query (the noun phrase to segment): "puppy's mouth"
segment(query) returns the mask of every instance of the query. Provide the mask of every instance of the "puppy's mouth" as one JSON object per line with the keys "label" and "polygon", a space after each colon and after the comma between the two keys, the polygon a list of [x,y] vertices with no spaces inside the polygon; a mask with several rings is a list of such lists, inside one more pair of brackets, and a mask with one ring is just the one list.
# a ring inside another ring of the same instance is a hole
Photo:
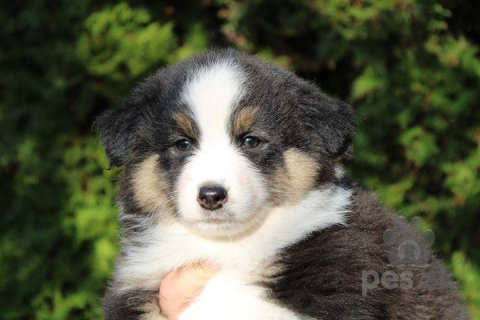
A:
{"label": "puppy's mouth", "polygon": [[221,218],[206,218],[202,220],[199,222],[204,223],[219,224],[232,222],[231,219]]}
{"label": "puppy's mouth", "polygon": [[195,229],[206,231],[211,235],[233,235],[239,232],[243,232],[244,229],[248,227],[250,219],[243,218],[239,217],[234,214],[223,209],[212,211],[202,210],[202,216],[194,220],[190,220],[189,224]]}
{"label": "puppy's mouth", "polygon": [[191,232],[205,238],[230,240],[247,236],[261,226],[266,215],[267,211],[263,209],[263,206],[256,206],[254,200],[247,203],[234,202],[232,197],[229,202],[221,207],[211,210],[199,204],[193,207],[185,208],[190,211],[179,211],[179,222],[184,224]]}
{"label": "puppy's mouth", "polygon": [[244,222],[238,219],[237,219],[232,215],[228,213],[223,210],[217,210],[213,212],[205,210],[202,210],[203,216],[203,217],[195,221],[195,223],[204,224],[220,225],[224,224],[229,225],[234,225]]}

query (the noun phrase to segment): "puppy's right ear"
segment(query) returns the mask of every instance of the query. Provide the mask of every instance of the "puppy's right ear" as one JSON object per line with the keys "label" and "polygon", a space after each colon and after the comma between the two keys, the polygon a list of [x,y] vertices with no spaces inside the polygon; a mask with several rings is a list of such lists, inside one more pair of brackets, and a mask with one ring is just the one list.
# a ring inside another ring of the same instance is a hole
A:
{"label": "puppy's right ear", "polygon": [[94,128],[99,134],[102,142],[106,148],[106,153],[111,167],[123,166],[134,148],[136,137],[136,133],[141,112],[141,106],[131,103],[125,102],[122,108],[115,110],[109,110],[100,115],[96,120],[94,124]]}

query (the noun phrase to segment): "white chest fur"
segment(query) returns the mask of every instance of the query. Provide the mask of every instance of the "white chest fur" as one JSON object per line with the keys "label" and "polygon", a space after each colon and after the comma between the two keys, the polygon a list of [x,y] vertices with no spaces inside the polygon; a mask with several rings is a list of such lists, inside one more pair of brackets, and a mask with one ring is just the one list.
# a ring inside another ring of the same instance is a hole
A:
{"label": "white chest fur", "polygon": [[243,238],[230,241],[215,241],[199,237],[180,224],[160,225],[149,229],[132,239],[125,241],[125,255],[117,271],[116,278],[121,290],[157,290],[164,276],[169,272],[182,266],[201,261],[209,261],[219,266],[224,273],[233,274],[240,284],[252,282],[268,272],[265,268],[269,263],[282,249],[303,239],[310,233],[334,225],[346,223],[347,208],[350,202],[350,191],[334,186],[312,191],[300,202],[292,206],[277,208],[270,212],[260,227],[254,232]]}

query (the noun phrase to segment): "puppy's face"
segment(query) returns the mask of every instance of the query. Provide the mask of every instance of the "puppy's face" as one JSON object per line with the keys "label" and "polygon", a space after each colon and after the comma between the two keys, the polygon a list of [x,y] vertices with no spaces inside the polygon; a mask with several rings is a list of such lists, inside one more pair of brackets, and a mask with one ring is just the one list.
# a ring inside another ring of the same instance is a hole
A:
{"label": "puppy's face", "polygon": [[335,160],[349,155],[351,151],[350,140],[353,130],[353,113],[349,106],[324,97],[315,88],[286,71],[234,51],[213,51],[160,71],[138,86],[126,101],[122,109],[110,112],[100,117],[98,124],[111,164],[125,166],[121,197],[124,214],[149,215],[182,224],[205,237],[233,237],[248,233],[260,225],[273,207],[290,205],[299,201],[311,190],[335,180]]}

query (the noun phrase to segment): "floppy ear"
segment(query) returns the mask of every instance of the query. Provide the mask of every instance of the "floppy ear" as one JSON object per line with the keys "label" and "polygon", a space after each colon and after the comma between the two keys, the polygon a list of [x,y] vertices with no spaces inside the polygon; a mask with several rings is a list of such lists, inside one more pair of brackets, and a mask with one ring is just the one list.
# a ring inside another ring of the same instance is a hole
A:
{"label": "floppy ear", "polygon": [[141,112],[141,106],[131,101],[125,100],[122,108],[115,110],[109,110],[100,115],[96,120],[94,124],[94,128],[99,134],[102,142],[105,146],[108,159],[111,167],[119,166],[123,166],[134,148],[136,136],[136,130]]}
{"label": "floppy ear", "polygon": [[324,95],[313,85],[302,80],[296,87],[296,99],[300,112],[301,118],[313,131],[319,135],[322,140],[322,145],[329,156],[335,159],[347,160],[353,158],[353,147],[352,143],[355,131],[356,117],[354,109],[346,103],[335,99],[330,98]]}

